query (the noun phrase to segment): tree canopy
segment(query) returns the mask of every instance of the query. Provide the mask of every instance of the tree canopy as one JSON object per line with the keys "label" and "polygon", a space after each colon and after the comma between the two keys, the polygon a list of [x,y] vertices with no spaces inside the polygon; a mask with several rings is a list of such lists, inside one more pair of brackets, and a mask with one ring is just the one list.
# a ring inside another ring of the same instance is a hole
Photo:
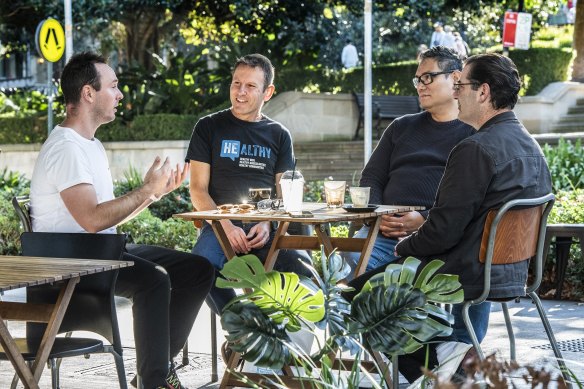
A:
{"label": "tree canopy", "polygon": [[[187,0],[76,0],[72,2],[75,45],[76,50],[91,48],[107,53],[115,52],[119,63],[155,70],[157,58],[167,58],[169,54],[191,50],[194,46],[219,63],[232,63],[235,56],[254,51],[266,53],[278,65],[295,65],[300,68],[314,66],[340,68],[339,55],[346,38],[351,38],[362,52],[363,32],[363,0],[217,0],[213,1]],[[437,21],[452,25],[474,49],[480,50],[500,42],[504,10],[522,8],[534,15],[534,28],[544,25],[549,15],[556,12],[560,4],[560,0],[373,0],[374,40],[374,62],[383,63],[415,58],[416,49],[419,44],[428,43],[433,23]],[[0,38],[5,51],[20,50],[33,44],[36,27],[41,20],[49,16],[63,20],[63,0],[13,0],[0,2]],[[574,41],[576,51],[584,54],[583,2],[578,2]],[[574,79],[584,79],[584,60],[581,53],[575,60]]]}

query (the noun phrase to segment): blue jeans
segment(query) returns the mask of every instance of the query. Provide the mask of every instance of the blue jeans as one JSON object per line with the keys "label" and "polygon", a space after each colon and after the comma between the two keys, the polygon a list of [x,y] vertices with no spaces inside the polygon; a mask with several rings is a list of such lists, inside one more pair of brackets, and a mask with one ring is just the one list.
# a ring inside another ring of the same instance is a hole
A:
{"label": "blue jeans", "polygon": [[[397,243],[397,240],[384,237],[380,234],[377,235],[367,266],[366,271],[369,271],[392,262],[398,258],[394,254],[395,247]],[[350,274],[349,281],[352,277],[360,256],[360,253],[353,252],[344,254],[345,259],[353,271]],[[366,238],[369,232],[369,226],[364,226],[354,234],[354,238]]]}
{"label": "blue jeans", "polygon": [[[204,223],[203,227],[200,229],[198,239],[191,252],[205,258],[218,270],[222,269],[227,260],[211,226],[208,223]],[[309,277],[313,276],[310,272],[301,262],[311,263],[311,259],[306,251],[298,250],[280,249],[275,265],[273,269],[282,272],[292,272]],[[214,313],[220,315],[223,309],[232,298],[235,297],[235,292],[231,289],[217,288],[214,283],[206,299],[207,304]],[[253,249],[249,254],[255,255],[264,263],[274,238],[274,231],[271,231],[269,241],[260,249]],[[247,234],[254,224],[248,223],[243,224],[239,222],[234,222],[234,225],[241,227]],[[215,276],[220,276],[217,271]]]}
{"label": "blue jeans", "polygon": [[[472,324],[478,340],[480,344],[485,337],[488,327],[491,304],[490,302],[484,302],[477,305],[471,305],[469,308],[469,317]],[[453,331],[447,340],[455,341],[472,344],[469,334],[464,324],[462,313],[462,308],[463,304],[454,304],[452,307],[452,313],[454,316]]]}

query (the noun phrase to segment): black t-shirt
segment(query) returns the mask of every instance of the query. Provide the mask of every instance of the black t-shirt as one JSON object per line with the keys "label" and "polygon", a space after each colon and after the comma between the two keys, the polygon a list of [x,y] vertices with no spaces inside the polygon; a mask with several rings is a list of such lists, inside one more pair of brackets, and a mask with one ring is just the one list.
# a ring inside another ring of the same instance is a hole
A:
{"label": "black t-shirt", "polygon": [[256,122],[243,121],[237,118],[227,109],[202,118],[195,125],[187,153],[186,159],[207,163],[211,167],[209,187],[209,194],[216,204],[235,203],[240,203],[248,200],[248,189],[252,187],[259,188],[272,187],[272,198],[276,195],[275,182],[275,175],[292,169],[294,165],[293,147],[290,133],[283,125],[264,116],[260,121]]}

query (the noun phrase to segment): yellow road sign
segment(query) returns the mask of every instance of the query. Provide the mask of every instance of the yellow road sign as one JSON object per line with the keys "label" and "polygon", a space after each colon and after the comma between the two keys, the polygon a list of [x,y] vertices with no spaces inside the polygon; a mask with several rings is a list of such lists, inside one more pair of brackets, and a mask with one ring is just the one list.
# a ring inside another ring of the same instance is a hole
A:
{"label": "yellow road sign", "polygon": [[65,50],[65,34],[62,27],[58,21],[52,18],[48,18],[40,23],[37,28],[36,37],[36,44],[39,54],[48,61],[53,62],[57,62],[62,56]]}

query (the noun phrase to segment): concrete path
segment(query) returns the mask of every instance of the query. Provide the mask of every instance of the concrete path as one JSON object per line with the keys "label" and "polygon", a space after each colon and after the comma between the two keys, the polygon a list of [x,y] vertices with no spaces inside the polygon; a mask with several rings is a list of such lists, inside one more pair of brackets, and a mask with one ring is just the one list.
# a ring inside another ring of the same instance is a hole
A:
{"label": "concrete path", "polygon": [[[584,384],[584,303],[545,300],[544,304],[567,365],[579,380]],[[517,339],[517,358],[520,364],[529,364],[539,367],[543,366],[557,374],[557,366],[543,327],[539,321],[536,309],[529,299],[524,299],[518,304],[512,304],[510,309]],[[178,371],[183,384],[190,388],[218,388],[218,384],[210,382],[211,374],[211,366],[210,313],[206,306],[201,310],[189,339],[189,365],[183,367]],[[118,388],[113,359],[109,354],[93,355],[88,359],[81,357],[64,359],[61,368],[61,389],[78,388],[89,389]],[[131,307],[125,299],[117,300],[122,339],[125,348],[124,357],[128,382],[132,379],[135,371],[135,352],[133,346]],[[492,310],[489,330],[483,346],[486,353],[497,352],[502,358],[509,359],[508,345],[502,312],[496,304]],[[12,367],[8,361],[0,361],[0,389],[9,388],[13,373]],[[23,300],[24,292],[19,290],[6,293],[4,300]],[[50,372],[45,369],[40,384],[41,388],[50,388]],[[17,334],[23,334],[23,325],[11,322],[10,328]],[[219,354],[219,378],[224,367]],[[406,387],[406,381],[401,378],[399,387]],[[219,348],[224,339],[220,334]],[[217,332],[222,333],[219,327]]]}

